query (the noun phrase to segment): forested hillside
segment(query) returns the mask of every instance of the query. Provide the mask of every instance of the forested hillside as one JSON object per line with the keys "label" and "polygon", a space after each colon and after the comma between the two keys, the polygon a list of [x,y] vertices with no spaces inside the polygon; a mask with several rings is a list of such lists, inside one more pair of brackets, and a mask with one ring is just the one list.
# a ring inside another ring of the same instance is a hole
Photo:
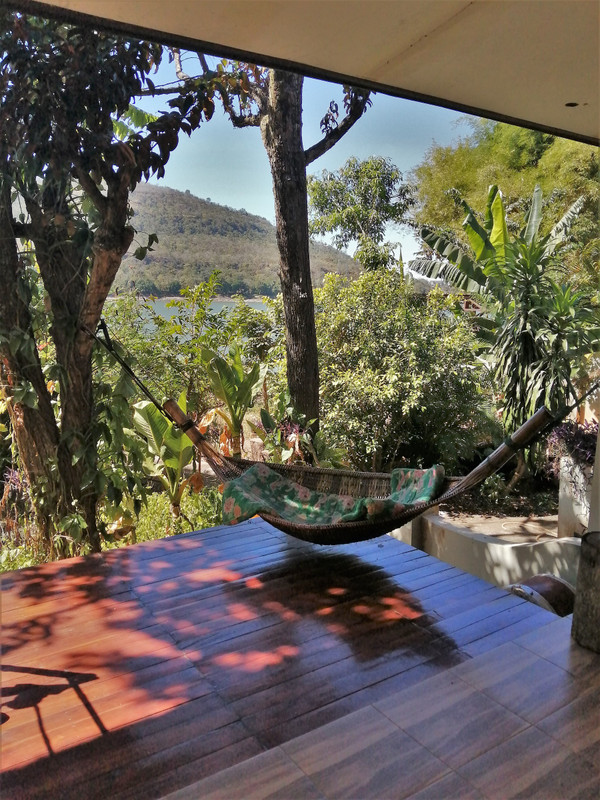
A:
{"label": "forested hillside", "polygon": [[411,177],[416,190],[415,223],[450,231],[467,243],[463,225],[465,210],[458,199],[463,198],[474,209],[485,208],[489,186],[496,183],[502,191],[510,229],[516,233],[521,226],[535,187],[539,185],[543,192],[544,206],[541,233],[546,234],[580,196],[585,200],[573,228],[571,239],[579,243],[575,251],[578,258],[583,247],[598,236],[598,213],[600,198],[599,148],[507,124],[472,118],[472,134],[449,146],[432,145],[422,163],[415,168]]}
{"label": "forested hillside", "polygon": [[[115,283],[116,288],[134,288],[143,294],[177,295],[181,288],[207,279],[214,270],[220,271],[221,292],[224,296],[242,292],[245,296],[276,294],[279,290],[278,265],[279,258],[274,227],[266,219],[200,199],[189,193],[142,183],[132,195],[133,218],[132,223],[137,232],[134,243],[124,259]],[[324,274],[331,272],[354,276],[359,273],[359,265],[353,259],[331,247],[313,243],[311,247],[311,267],[314,286],[321,286]],[[147,244],[148,234],[156,233],[159,240],[141,261],[133,256],[136,247]]]}

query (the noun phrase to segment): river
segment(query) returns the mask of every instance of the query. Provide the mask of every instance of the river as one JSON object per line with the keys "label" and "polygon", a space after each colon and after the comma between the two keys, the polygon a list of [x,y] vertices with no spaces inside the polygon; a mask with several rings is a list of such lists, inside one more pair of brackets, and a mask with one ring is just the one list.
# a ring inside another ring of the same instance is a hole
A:
{"label": "river", "polygon": [[[175,313],[176,309],[167,306],[168,301],[181,298],[164,297],[162,298],[157,298],[151,301],[154,307],[155,311],[165,318],[169,318]],[[234,307],[237,301],[230,298],[225,298],[221,297],[214,300],[211,306],[211,311],[218,312],[225,308],[230,308]],[[245,301],[247,305],[258,310],[265,310],[266,306],[261,298],[250,298]]]}

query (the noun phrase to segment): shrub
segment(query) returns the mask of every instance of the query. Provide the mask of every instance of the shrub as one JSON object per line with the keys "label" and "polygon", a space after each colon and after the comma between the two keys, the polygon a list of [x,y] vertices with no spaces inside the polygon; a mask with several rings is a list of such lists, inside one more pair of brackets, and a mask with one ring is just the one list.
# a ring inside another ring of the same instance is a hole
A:
{"label": "shrub", "polygon": [[25,544],[17,546],[13,546],[3,543],[0,552],[0,572],[6,572],[29,567],[44,563],[46,559],[43,553],[37,548],[30,544]]}
{"label": "shrub", "polygon": [[577,466],[584,467],[594,465],[598,430],[598,422],[579,424],[575,422],[569,421],[555,427],[549,435],[547,441],[548,471],[555,479],[559,479],[560,467],[560,457],[569,456]]}
{"label": "shrub", "polygon": [[200,493],[186,492],[181,501],[181,515],[177,517],[172,515],[170,499],[166,493],[157,493],[149,495],[147,503],[141,510],[137,521],[135,538],[137,542],[159,539],[169,535],[178,534],[220,525],[222,521],[221,512],[221,493],[215,488],[205,488]]}
{"label": "shrub", "polygon": [[10,468],[4,472],[0,501],[0,572],[18,569],[41,563],[47,560],[47,553],[43,541],[39,536],[35,525],[29,486],[21,471]]}
{"label": "shrub", "polygon": [[328,440],[341,446],[348,452],[352,468],[388,470],[398,465],[416,466],[443,463],[451,473],[460,461],[471,456],[484,422],[484,399],[479,387],[480,371],[474,348],[474,337],[469,319],[455,309],[455,301],[436,290],[425,296],[417,295],[396,271],[365,272],[353,283],[336,274],[328,276],[322,289],[316,291],[317,326],[321,379],[321,427]]}

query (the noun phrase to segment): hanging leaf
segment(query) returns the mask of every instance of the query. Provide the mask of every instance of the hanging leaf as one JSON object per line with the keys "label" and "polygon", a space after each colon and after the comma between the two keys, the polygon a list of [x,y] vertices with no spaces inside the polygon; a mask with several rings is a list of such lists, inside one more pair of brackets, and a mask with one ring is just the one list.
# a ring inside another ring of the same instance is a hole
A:
{"label": "hanging leaf", "polygon": [[195,493],[199,493],[205,486],[205,482],[201,472],[197,471],[191,475],[188,479],[187,483],[192,489]]}
{"label": "hanging leaf", "polygon": [[525,226],[522,235],[527,244],[531,244],[538,231],[541,220],[542,206],[542,192],[540,186],[536,185],[532,198],[531,205],[527,217]]}
{"label": "hanging leaf", "polygon": [[493,257],[501,261],[505,258],[506,247],[509,241],[509,236],[506,221],[506,217],[501,193],[496,186],[492,186],[488,198],[488,202],[493,223],[489,238],[489,242],[491,246],[491,251],[486,249],[479,260],[482,260]]}
{"label": "hanging leaf", "polygon": [[[191,462],[193,454],[193,448],[187,436],[174,426],[154,404],[149,401],[143,401],[134,405],[133,423],[136,429],[147,441],[149,452],[154,458],[149,459],[145,464],[145,468],[148,474],[158,475],[169,494],[172,505],[177,503],[182,490],[184,468]],[[178,399],[179,404],[185,412],[186,408],[185,392]],[[158,459],[159,464],[155,464],[154,459]]]}

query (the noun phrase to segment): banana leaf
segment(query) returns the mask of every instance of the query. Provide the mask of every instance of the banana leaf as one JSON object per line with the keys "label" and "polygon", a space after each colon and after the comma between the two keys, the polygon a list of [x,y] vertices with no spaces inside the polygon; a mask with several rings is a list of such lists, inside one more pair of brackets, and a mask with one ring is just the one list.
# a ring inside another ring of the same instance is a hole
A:
{"label": "banana leaf", "polygon": [[521,234],[529,246],[537,234],[541,220],[542,208],[542,192],[540,186],[536,184],[532,197],[532,202],[527,216],[525,228]]}
{"label": "banana leaf", "polygon": [[[152,460],[146,465],[149,472],[159,476],[165,486],[173,496],[182,480],[184,467],[192,461],[193,447],[188,438],[168,420],[156,406],[148,400],[134,404],[133,422],[136,429],[147,441],[150,455],[159,459],[160,464],[157,470]],[[186,403],[184,392],[177,402],[185,411]]]}

